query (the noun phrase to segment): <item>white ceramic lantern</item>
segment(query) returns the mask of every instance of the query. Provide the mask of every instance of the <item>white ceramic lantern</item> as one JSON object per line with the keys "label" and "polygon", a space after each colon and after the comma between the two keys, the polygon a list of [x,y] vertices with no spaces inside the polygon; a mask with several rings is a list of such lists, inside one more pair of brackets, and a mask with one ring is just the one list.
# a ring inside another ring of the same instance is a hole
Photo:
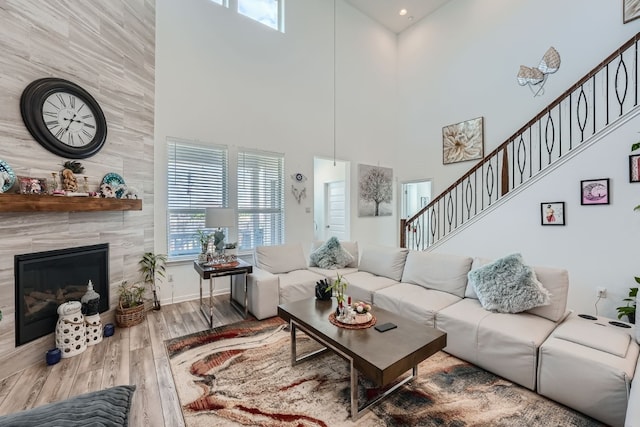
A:
{"label": "white ceramic lantern", "polygon": [[72,301],[61,304],[58,308],[57,312],[59,316],[56,326],[56,346],[62,351],[62,358],[68,358],[84,352],[87,347],[85,322],[84,317],[81,311],[82,305],[80,301]]}

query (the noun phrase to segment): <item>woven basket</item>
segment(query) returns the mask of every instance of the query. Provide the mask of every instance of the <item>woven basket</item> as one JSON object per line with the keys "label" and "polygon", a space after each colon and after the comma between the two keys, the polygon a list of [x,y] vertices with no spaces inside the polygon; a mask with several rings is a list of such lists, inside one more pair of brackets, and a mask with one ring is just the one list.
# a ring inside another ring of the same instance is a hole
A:
{"label": "woven basket", "polygon": [[142,322],[145,318],[146,312],[144,304],[139,305],[131,308],[124,308],[120,305],[116,309],[115,317],[117,325],[121,327],[129,327],[134,326]]}

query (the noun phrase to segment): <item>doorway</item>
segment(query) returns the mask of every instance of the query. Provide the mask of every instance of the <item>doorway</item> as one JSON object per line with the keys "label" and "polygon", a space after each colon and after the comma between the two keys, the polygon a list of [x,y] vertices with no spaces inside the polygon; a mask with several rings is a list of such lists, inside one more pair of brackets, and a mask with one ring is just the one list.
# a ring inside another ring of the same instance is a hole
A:
{"label": "doorway", "polygon": [[349,188],[350,162],[336,160],[334,166],[334,160],[324,159],[315,157],[314,162],[314,239],[323,241],[333,236],[337,237],[340,241],[350,240],[350,195]]}
{"label": "doorway", "polygon": [[401,218],[409,218],[417,213],[422,208],[430,203],[432,195],[431,180],[419,180],[415,181],[401,182],[401,207],[400,205]]}

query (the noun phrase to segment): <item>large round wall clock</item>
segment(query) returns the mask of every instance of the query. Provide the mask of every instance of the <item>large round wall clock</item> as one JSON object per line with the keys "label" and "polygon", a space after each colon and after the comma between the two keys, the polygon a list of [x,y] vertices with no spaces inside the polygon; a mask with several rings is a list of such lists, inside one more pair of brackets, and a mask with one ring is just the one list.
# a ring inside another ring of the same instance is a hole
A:
{"label": "large round wall clock", "polygon": [[66,158],[81,159],[89,157],[97,153],[105,143],[107,132],[107,126],[105,117],[97,101],[85,90],[79,86],[69,81],[57,78],[43,78],[34,81],[27,86],[21,95],[21,112],[24,123],[35,140],[45,148],[53,153]]}

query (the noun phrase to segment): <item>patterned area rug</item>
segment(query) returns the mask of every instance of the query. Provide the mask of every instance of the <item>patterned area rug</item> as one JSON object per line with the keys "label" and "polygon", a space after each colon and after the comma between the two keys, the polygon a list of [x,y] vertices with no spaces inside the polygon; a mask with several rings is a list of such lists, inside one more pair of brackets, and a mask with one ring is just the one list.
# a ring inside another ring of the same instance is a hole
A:
{"label": "patterned area rug", "polygon": [[[330,352],[291,367],[290,336],[281,319],[274,318],[263,321],[245,321],[165,341],[186,425],[190,427],[210,426],[316,427],[367,426],[552,426],[598,426],[602,425],[589,418],[443,352],[438,353],[419,365],[418,377],[376,405],[355,422],[351,421],[349,413],[349,362]],[[298,354],[317,348],[319,344],[298,332]],[[360,399],[374,395],[380,391],[360,380]]]}

